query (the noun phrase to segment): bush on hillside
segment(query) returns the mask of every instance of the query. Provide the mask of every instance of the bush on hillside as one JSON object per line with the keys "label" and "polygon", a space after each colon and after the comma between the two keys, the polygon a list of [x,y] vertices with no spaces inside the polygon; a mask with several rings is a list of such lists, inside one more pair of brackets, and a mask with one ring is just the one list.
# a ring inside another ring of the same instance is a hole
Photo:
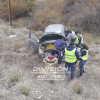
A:
{"label": "bush on hillside", "polygon": [[65,23],[67,24],[65,25],[76,27],[84,31],[94,33],[99,34],[100,28],[100,1],[98,0],[72,0],[76,2],[69,1],[71,2],[66,2],[66,5],[64,9],[63,8],[63,13],[64,13],[66,17],[65,18],[63,21]]}
{"label": "bush on hillside", "polygon": [[1,2],[5,2],[7,0],[1,0]]}
{"label": "bush on hillside", "polygon": [[[12,20],[13,19],[15,19],[19,17],[23,17],[28,15],[28,14],[31,10],[34,5],[34,2],[32,1],[28,2],[30,1],[26,2],[25,2],[22,0],[23,1],[19,0],[21,1],[15,0],[10,0],[11,4]],[[9,15],[8,4],[8,0],[4,1],[6,2],[3,2],[3,5],[1,18],[8,20],[9,19]]]}
{"label": "bush on hillside", "polygon": [[34,18],[34,25],[32,27],[36,30],[44,30],[46,26],[49,26],[47,25],[52,24],[61,23],[61,19],[63,19],[62,10],[64,6],[64,1],[66,0],[47,0],[47,2],[45,2],[45,5],[41,11],[42,12],[39,12],[35,13],[33,20]]}
{"label": "bush on hillside", "polygon": [[24,94],[26,96],[30,95],[30,89],[24,86],[22,86],[19,90],[21,94]]}
{"label": "bush on hillside", "polygon": [[100,35],[100,7],[98,6],[97,8],[97,5],[95,9],[96,11],[95,15],[94,13],[91,13],[79,18],[80,19],[77,19],[75,23],[76,27],[80,28],[85,31],[87,32],[94,33],[97,35]]}
{"label": "bush on hillside", "polygon": [[[45,10],[36,14],[35,15],[34,17],[35,25],[32,27],[36,30],[44,30],[47,25],[50,24],[54,24],[56,22],[51,18],[49,17],[53,17],[49,15],[51,15],[51,11],[47,9],[48,10]],[[52,12],[53,14],[52,15],[56,12]]]}

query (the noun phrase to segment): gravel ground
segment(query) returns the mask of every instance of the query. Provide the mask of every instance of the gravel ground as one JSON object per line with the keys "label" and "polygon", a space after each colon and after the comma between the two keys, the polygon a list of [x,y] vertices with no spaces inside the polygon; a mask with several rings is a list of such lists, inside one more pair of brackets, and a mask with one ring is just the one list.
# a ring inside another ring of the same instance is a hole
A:
{"label": "gravel ground", "polygon": [[[37,80],[39,73],[38,74],[34,74],[33,72],[33,68],[36,67],[43,67],[47,66],[43,64],[38,57],[38,53],[29,46],[28,37],[29,30],[28,30],[25,28],[13,28],[1,23],[0,28],[0,74],[0,100],[100,100],[100,75],[100,56],[99,58],[100,52],[96,52],[95,49],[97,47],[99,51],[100,49],[100,44],[96,44],[93,42],[90,44],[89,45],[90,50],[89,51],[89,57],[87,62],[85,66],[85,72],[82,77],[78,78],[77,79],[77,75],[79,72],[78,66],[79,60],[77,64],[76,74],[74,80],[71,81],[70,78],[70,72],[68,76],[65,76],[64,80],[53,81],[43,80]],[[27,88],[29,89],[25,91],[30,95],[26,96],[25,95],[25,94],[20,93],[20,88],[22,88],[23,87]],[[19,76],[19,80],[15,82],[11,81],[12,77],[17,74]],[[64,62],[60,65],[56,65],[55,67],[63,67],[65,66]],[[10,34],[11,36],[12,34],[17,36],[14,38],[9,38]],[[78,90],[82,93],[78,93],[77,90]]]}

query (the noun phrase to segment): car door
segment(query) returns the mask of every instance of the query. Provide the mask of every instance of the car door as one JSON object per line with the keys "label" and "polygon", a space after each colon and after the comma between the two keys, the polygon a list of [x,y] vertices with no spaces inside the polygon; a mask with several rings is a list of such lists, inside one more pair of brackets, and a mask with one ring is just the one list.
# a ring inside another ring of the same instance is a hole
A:
{"label": "car door", "polygon": [[39,38],[34,32],[30,32],[29,35],[29,42],[30,46],[36,50],[39,50],[39,44],[40,46],[39,42]]}

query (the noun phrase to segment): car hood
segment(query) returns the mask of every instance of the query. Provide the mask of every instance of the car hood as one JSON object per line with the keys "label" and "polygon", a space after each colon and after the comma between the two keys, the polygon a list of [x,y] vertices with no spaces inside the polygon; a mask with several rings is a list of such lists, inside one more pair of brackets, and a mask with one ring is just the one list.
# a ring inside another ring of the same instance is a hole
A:
{"label": "car hood", "polygon": [[41,43],[45,41],[55,40],[65,38],[63,35],[57,34],[46,34],[48,35],[44,35],[39,39],[39,43]]}

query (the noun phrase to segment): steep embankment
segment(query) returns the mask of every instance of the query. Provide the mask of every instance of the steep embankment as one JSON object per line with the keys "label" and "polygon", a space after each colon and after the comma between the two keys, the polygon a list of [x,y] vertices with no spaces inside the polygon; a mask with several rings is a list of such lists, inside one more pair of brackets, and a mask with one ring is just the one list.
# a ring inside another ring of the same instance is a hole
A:
{"label": "steep embankment", "polygon": [[[38,53],[31,48],[30,47],[28,41],[28,36],[29,30],[25,28],[22,27],[18,28],[14,28],[9,26],[8,27],[6,22],[4,25],[4,22],[0,21],[0,96],[1,100],[99,100],[100,98],[100,62],[99,51],[97,52],[94,50],[97,48],[99,49],[100,47],[99,37],[97,38],[91,35],[86,34],[83,34],[85,42],[88,43],[90,49],[89,50],[89,57],[87,62],[85,66],[85,72],[82,77],[78,78],[77,77],[78,72],[79,74],[78,63],[77,64],[77,68],[76,72],[75,79],[71,81],[70,78],[70,74],[67,76],[65,76],[65,79],[61,81],[57,81],[53,83],[48,82],[50,81],[44,80],[37,80],[37,75],[40,75],[38,74],[34,74],[33,71],[33,67],[44,67],[45,65],[40,61],[38,57]],[[58,66],[64,67],[65,64],[63,63],[61,65],[57,65],[56,67],[60,67]],[[12,35],[16,35],[16,37],[10,38],[9,36]],[[82,95],[77,93],[81,93],[82,91]]]}

